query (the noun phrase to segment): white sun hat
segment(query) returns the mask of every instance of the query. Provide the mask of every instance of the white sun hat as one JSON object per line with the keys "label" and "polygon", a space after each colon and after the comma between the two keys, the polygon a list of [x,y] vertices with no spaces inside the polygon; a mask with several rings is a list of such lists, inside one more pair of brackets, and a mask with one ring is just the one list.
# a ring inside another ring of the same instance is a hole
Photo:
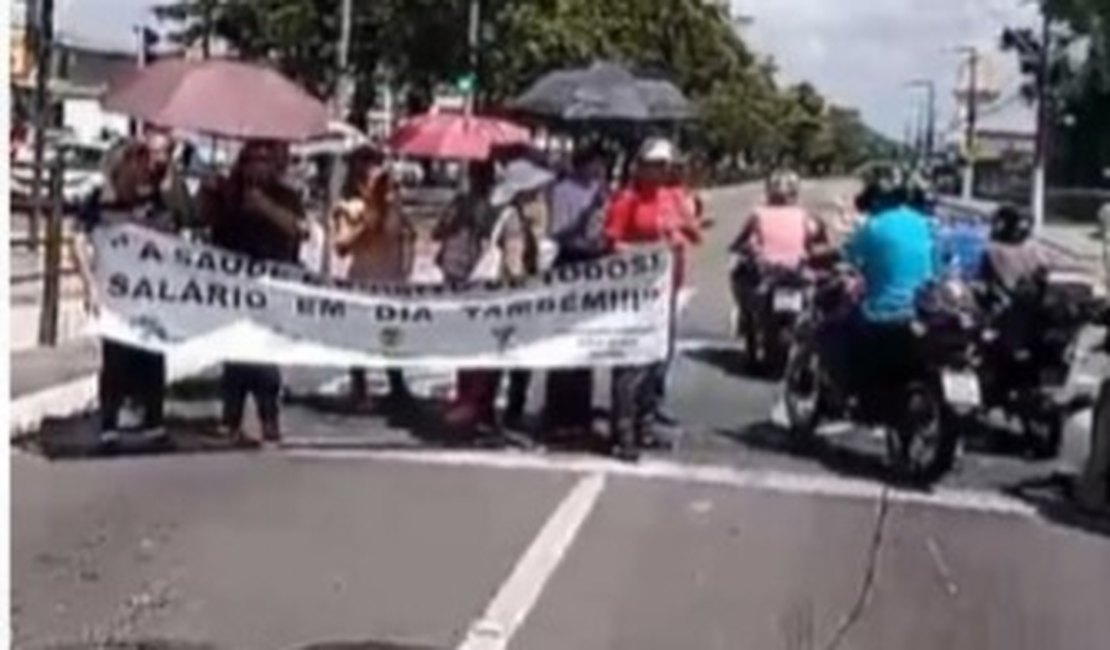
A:
{"label": "white sun hat", "polygon": [[500,207],[512,202],[515,197],[522,193],[539,190],[552,183],[557,179],[554,173],[524,158],[510,162],[502,171],[498,182],[491,195],[490,202],[495,207]]}
{"label": "white sun hat", "polygon": [[665,138],[649,138],[644,142],[639,151],[637,158],[642,162],[665,163],[672,163],[677,161],[677,151],[675,145],[669,140]]}

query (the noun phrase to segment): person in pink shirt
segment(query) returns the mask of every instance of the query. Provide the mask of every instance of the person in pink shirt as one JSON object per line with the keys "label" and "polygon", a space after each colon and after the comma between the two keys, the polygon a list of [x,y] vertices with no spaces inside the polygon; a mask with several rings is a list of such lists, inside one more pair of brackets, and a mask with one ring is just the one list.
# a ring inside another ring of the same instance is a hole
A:
{"label": "person in pink shirt", "polygon": [[787,171],[772,174],[766,184],[766,203],[758,207],[746,223],[733,245],[733,252],[740,254],[750,254],[759,261],[768,264],[792,267],[799,266],[810,256],[814,249],[825,244],[827,239],[824,229],[799,203],[800,181],[795,173]]}
{"label": "person in pink shirt", "polygon": [[828,253],[829,243],[826,228],[799,205],[800,179],[793,171],[777,171],[768,178],[766,184],[766,202],[755,210],[732,245],[731,251],[740,258],[732,272],[732,285],[738,312],[734,322],[737,333],[744,335],[749,351],[755,344],[755,322],[753,318],[758,308],[757,293],[769,270],[776,269],[797,269],[816,257]]}

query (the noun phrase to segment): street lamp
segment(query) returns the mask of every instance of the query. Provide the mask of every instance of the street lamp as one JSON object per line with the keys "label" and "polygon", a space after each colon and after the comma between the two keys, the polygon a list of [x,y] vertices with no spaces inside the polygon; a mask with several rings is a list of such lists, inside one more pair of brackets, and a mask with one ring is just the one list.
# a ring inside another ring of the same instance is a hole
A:
{"label": "street lamp", "polygon": [[[965,138],[965,155],[966,159],[962,194],[964,199],[974,199],[976,140],[979,94],[979,68],[980,56],[978,48],[973,46],[963,46],[955,50],[968,58],[968,85],[965,99],[967,120]],[[957,88],[957,97],[961,91]]]}

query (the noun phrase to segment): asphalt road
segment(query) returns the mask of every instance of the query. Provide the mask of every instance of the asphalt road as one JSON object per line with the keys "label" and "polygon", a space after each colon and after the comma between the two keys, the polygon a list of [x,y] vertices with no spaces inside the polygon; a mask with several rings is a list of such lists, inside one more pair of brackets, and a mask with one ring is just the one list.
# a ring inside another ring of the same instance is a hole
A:
{"label": "asphalt road", "polygon": [[[1110,524],[1080,516],[1060,504],[1056,477],[1073,471],[1086,450],[1082,417],[1070,428],[1065,455],[1053,463],[1028,463],[1010,439],[996,433],[970,442],[957,470],[931,493],[900,491],[881,484],[881,445],[866,432],[848,431],[815,455],[792,453],[770,421],[778,392],[773,383],[743,375],[736,346],[728,337],[727,246],[759,193],[752,187],[716,192],[709,199],[717,226],[692,271],[695,292],[681,324],[682,350],[669,387],[669,407],[683,428],[675,450],[655,453],[639,467],[623,466],[584,452],[447,449],[429,444],[430,417],[399,421],[323,410],[319,400],[303,400],[286,408],[287,449],[251,453],[197,443],[178,453],[46,460],[34,449],[12,455],[12,613],[16,648],[95,648],[145,640],[157,648],[260,648],[669,649],[1106,648],[1110,637]],[[333,372],[298,371],[289,378],[295,394],[340,389]],[[173,409],[193,419],[213,411],[212,400],[181,390]],[[852,188],[842,182],[808,187],[807,202],[820,210]],[[414,381],[425,395],[441,394],[450,386],[445,376],[427,376]],[[58,431],[82,431],[81,421],[54,425]],[[599,403],[604,406],[605,383],[598,382]],[[201,427],[186,419],[182,434]]]}

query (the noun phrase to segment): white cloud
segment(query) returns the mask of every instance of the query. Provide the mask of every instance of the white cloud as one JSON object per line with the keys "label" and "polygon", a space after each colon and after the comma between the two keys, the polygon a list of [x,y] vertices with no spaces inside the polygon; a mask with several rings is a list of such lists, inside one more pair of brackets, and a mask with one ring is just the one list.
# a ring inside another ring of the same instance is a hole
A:
{"label": "white cloud", "polygon": [[[760,54],[774,56],[785,82],[811,81],[835,101],[861,108],[870,123],[888,133],[900,135],[914,100],[905,83],[911,79],[928,78],[936,80],[945,115],[953,110],[951,92],[956,84],[959,56],[951,50],[960,45],[975,45],[988,50],[996,48],[1003,26],[1034,23],[1037,9],[1024,0],[733,0],[737,13],[754,16],[755,22],[743,32]],[[1004,78],[1012,76],[1008,72],[999,74]]]}

